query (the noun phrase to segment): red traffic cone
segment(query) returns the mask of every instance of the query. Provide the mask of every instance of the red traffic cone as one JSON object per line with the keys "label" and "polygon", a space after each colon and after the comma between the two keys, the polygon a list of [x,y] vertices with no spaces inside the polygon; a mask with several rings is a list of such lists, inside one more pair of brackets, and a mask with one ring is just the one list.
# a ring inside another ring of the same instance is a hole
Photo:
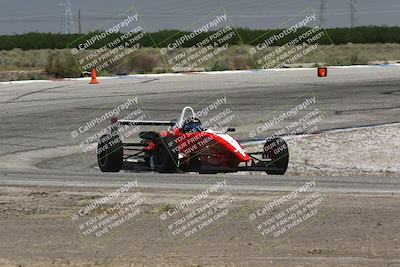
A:
{"label": "red traffic cone", "polygon": [[327,67],[318,67],[318,77],[326,77],[327,75]]}
{"label": "red traffic cone", "polygon": [[96,71],[94,67],[91,72],[91,80],[89,84],[98,84]]}

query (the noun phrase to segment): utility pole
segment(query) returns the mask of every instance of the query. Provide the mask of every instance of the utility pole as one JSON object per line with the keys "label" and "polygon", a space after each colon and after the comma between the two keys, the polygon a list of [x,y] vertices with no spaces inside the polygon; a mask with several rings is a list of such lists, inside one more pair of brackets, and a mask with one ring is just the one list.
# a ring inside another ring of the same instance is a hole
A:
{"label": "utility pole", "polygon": [[319,20],[321,24],[321,25],[325,26],[327,20],[326,15],[327,4],[327,0],[320,0],[320,7]]}
{"label": "utility pole", "polygon": [[82,31],[81,30],[81,11],[82,10],[78,9],[78,21],[79,33],[80,35]]}
{"label": "utility pole", "polygon": [[350,24],[351,28],[352,28],[356,26],[357,26],[357,24],[358,20],[357,15],[356,0],[350,0]]}
{"label": "utility pole", "polygon": [[65,8],[64,15],[64,33],[66,34],[70,34],[75,32],[74,24],[73,19],[71,4],[70,0],[65,0],[64,3]]}

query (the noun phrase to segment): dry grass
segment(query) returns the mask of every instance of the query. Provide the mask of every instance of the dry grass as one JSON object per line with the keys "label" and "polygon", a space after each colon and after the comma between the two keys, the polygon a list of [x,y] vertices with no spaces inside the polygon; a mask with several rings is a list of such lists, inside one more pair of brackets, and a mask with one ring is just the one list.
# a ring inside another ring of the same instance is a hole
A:
{"label": "dry grass", "polygon": [[[11,79],[15,80],[21,77],[15,77],[9,78],[10,75],[4,75],[4,72],[15,73],[44,72],[50,77],[75,77],[80,76],[79,67],[74,63],[68,50],[33,50],[23,51],[19,49],[15,49],[8,51],[0,51],[0,75],[0,79],[4,80]],[[367,64],[372,61],[380,61],[384,62],[400,60],[400,44],[348,44],[346,45],[324,46],[319,47],[319,52],[309,54],[299,59],[296,63],[300,64],[309,63],[315,64],[323,62],[329,65],[342,65]],[[161,57],[158,51],[153,48],[144,48],[138,51],[138,55],[127,60],[111,70],[103,72],[99,74],[145,73],[167,72],[172,70]],[[232,47],[228,52],[221,56],[216,60],[211,60],[200,66],[195,70],[216,70],[249,69],[256,68],[256,65],[248,53],[246,47]],[[43,74],[39,76],[33,75],[24,75],[22,79],[29,79],[42,78]],[[267,53],[276,48],[270,47],[265,52]],[[175,53],[181,53],[183,49],[177,49]]]}
{"label": "dry grass", "polygon": [[308,57],[304,58],[304,62],[321,62],[325,62],[329,65],[343,65],[366,64],[372,61],[381,61],[385,62],[392,61],[400,61],[400,44],[347,44],[345,45],[335,45],[323,48],[323,52],[318,55],[314,54]]}

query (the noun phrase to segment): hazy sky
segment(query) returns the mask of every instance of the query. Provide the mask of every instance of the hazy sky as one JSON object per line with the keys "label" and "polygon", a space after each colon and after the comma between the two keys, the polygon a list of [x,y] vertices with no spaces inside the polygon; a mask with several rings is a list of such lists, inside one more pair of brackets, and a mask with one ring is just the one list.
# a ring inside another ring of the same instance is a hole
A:
{"label": "hazy sky", "polygon": [[[122,11],[134,6],[150,31],[156,31],[160,29],[183,29],[194,22],[221,6],[225,8],[234,25],[238,27],[247,27],[257,29],[270,28],[278,25],[311,6],[319,13],[320,0],[158,0],[71,0],[75,24],[77,30],[77,10],[81,8],[82,20],[82,31],[86,32],[97,28]],[[0,34],[20,33],[32,31],[47,32],[59,32],[63,30],[62,24],[64,11],[63,0],[0,0]],[[357,0],[358,20],[358,25],[400,25],[400,0]],[[350,26],[350,7],[349,0],[327,0],[326,27]]]}

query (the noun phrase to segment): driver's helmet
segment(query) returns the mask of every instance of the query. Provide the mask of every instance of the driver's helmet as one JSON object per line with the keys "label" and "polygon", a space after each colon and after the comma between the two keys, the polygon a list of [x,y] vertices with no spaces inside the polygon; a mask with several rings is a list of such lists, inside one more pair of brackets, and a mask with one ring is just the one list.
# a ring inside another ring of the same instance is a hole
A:
{"label": "driver's helmet", "polygon": [[190,117],[186,119],[185,120],[182,126],[181,130],[186,133],[191,132],[199,132],[204,131],[204,128],[201,122],[198,118]]}

